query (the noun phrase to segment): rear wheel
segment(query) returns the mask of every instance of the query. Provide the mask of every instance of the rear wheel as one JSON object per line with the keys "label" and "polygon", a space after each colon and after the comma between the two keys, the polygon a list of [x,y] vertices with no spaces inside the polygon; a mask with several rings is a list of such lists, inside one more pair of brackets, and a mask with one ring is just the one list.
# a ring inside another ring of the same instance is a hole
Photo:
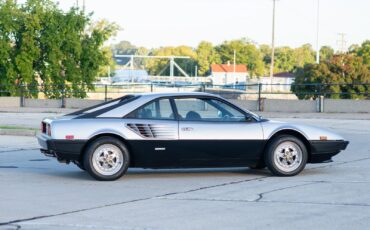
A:
{"label": "rear wheel", "polygon": [[119,178],[127,171],[129,164],[130,159],[128,150],[124,144],[119,140],[115,138],[111,137],[100,137],[91,143],[87,148],[83,160],[86,171],[93,177],[98,180],[106,181],[115,180]]}
{"label": "rear wheel", "polygon": [[287,135],[282,135],[274,138],[268,146],[265,155],[265,160],[266,164],[269,169],[274,175],[281,176],[292,176],[296,175],[301,172],[304,168],[307,162],[308,153],[306,148],[303,142],[299,139],[293,136]]}

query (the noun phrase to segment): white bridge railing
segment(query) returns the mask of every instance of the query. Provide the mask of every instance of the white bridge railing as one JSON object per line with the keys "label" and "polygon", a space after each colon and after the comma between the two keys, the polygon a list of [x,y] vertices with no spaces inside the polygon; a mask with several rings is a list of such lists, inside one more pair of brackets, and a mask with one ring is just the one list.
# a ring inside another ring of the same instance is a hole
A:
{"label": "white bridge railing", "polygon": [[170,77],[172,76],[151,76],[149,77],[151,82],[177,82],[196,83],[207,83],[211,82],[211,78],[209,77],[192,77],[176,76]]}

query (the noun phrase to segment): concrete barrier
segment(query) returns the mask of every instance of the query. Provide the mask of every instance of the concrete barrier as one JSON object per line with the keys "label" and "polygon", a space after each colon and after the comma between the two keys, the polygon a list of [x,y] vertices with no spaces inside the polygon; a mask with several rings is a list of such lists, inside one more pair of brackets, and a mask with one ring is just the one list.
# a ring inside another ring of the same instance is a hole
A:
{"label": "concrete barrier", "polygon": [[65,107],[68,108],[77,109],[90,107],[100,103],[104,102],[104,100],[97,100],[83,99],[71,98],[67,98],[69,99],[65,99]]}
{"label": "concrete barrier", "polygon": [[317,112],[317,106],[316,101],[312,100],[293,100],[273,99],[266,99],[265,98],[263,108],[265,109],[262,111],[271,112],[307,112],[311,113],[313,112]]}
{"label": "concrete barrier", "polygon": [[[303,112],[310,113],[319,112],[317,101],[311,100],[297,100],[275,99],[265,99],[262,101],[261,108],[266,112]],[[370,100],[333,99],[323,99],[323,112],[334,113],[370,113]],[[24,107],[39,108],[62,108],[62,99],[34,99],[24,98]],[[76,98],[67,98],[65,101],[65,107],[71,109],[77,109],[89,107],[103,102],[105,100],[78,99]],[[248,110],[254,111],[258,111],[258,100],[250,100],[228,99],[233,103]],[[0,108],[20,107],[20,97],[0,97]]]}
{"label": "concrete barrier", "polygon": [[370,100],[357,100],[345,99],[341,100],[333,99],[325,99],[324,102],[324,112],[335,113],[370,113]]}
{"label": "concrete barrier", "polygon": [[24,107],[41,108],[61,108],[62,106],[62,100],[58,99],[35,99],[25,98],[24,103]]}
{"label": "concrete barrier", "polygon": [[232,102],[232,103],[237,105],[242,108],[252,111],[257,111],[258,109],[258,101],[256,100],[239,100],[231,99],[228,101]]}
{"label": "concrete barrier", "polygon": [[13,107],[20,107],[20,98],[18,97],[0,97],[0,107],[6,108]]}

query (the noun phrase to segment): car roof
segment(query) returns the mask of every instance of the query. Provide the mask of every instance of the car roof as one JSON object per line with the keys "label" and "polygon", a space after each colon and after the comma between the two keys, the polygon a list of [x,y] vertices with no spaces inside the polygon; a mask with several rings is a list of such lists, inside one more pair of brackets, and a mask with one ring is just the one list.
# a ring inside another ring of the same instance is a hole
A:
{"label": "car roof", "polygon": [[164,97],[168,97],[185,96],[206,96],[219,97],[219,96],[214,94],[202,92],[156,92],[152,93],[138,93],[133,95],[140,96],[149,97],[153,98]]}

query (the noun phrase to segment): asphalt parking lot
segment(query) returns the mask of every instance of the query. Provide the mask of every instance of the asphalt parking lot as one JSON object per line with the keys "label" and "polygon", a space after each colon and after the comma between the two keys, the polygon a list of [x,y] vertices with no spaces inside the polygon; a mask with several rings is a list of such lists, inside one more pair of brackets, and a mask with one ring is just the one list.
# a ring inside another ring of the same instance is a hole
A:
{"label": "asphalt parking lot", "polygon": [[333,163],[308,165],[300,175],[288,178],[273,177],[267,170],[253,170],[245,168],[167,170],[130,169],[127,174],[119,180],[111,182],[98,182],[72,164],[68,165],[61,164],[40,154],[35,137],[0,136],[0,229],[179,229],[337,229],[368,229],[370,224],[370,120],[334,119],[308,119],[288,118],[283,120],[311,124],[334,130],[349,140],[350,144],[347,150],[333,158]]}

